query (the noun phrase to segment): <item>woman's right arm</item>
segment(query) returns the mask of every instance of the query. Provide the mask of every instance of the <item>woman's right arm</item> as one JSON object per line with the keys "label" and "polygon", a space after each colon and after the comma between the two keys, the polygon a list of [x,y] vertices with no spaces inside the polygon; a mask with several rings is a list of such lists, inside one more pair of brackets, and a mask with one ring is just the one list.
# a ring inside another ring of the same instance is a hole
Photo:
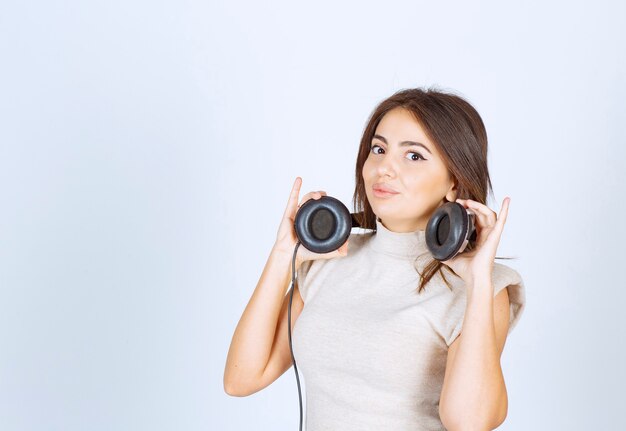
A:
{"label": "woman's right arm", "polygon": [[[225,393],[236,396],[247,396],[265,388],[283,374],[292,364],[291,352],[288,337],[288,308],[290,295],[285,294],[290,285],[293,253],[297,240],[294,227],[295,216],[299,206],[311,198],[318,199],[327,194],[323,191],[307,193],[298,206],[298,201],[301,179],[296,177],[282,221],[278,231],[276,242],[270,254],[255,290],[243,313],[235,330],[228,353],[223,382]],[[302,246],[298,247],[295,265],[297,270],[302,262],[315,259],[326,259],[347,255],[347,242],[340,248],[330,253],[320,254],[311,252]],[[304,305],[297,286],[294,292],[292,306],[292,329]]]}
{"label": "woman's right arm", "polygon": [[[291,281],[291,256],[273,247],[256,288],[237,326],[229,349],[224,376],[224,390],[231,396],[247,396],[262,389],[270,384],[286,371],[291,363],[291,359],[287,335],[287,324],[286,319],[290,295],[284,295]],[[294,292],[292,306],[292,329],[303,305],[299,292]],[[274,356],[274,365],[267,367],[272,356]],[[276,362],[280,362],[280,368],[276,368]],[[282,316],[281,322],[277,325],[280,315]],[[280,356],[284,360],[277,360]],[[289,362],[285,363],[286,358]]]}

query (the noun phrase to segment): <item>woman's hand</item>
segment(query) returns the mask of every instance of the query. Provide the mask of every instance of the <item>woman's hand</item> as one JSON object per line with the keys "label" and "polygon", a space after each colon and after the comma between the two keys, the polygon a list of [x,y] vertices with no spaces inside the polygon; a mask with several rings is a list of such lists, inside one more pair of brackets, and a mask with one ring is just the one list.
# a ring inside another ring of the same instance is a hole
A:
{"label": "woman's hand", "polygon": [[[302,179],[297,177],[292,188],[284,214],[278,230],[276,241],[274,249],[293,255],[293,251],[298,240],[295,231],[295,217],[300,206],[310,199],[319,199],[327,194],[323,191],[310,192],[303,196],[302,201],[298,205],[298,200]],[[296,266],[298,267],[303,262],[308,260],[327,259],[346,256],[348,252],[348,239],[338,250],[327,253],[314,253],[307,249],[302,244],[298,249],[296,257]]]}
{"label": "woman's hand", "polygon": [[457,199],[456,201],[472,211],[476,214],[475,221],[477,236],[475,247],[473,250],[460,253],[453,258],[442,262],[449,267],[467,283],[471,284],[476,278],[491,279],[493,267],[497,250],[508,213],[510,198],[506,197],[503,202],[500,212],[496,220],[496,213],[484,204],[468,199]]}

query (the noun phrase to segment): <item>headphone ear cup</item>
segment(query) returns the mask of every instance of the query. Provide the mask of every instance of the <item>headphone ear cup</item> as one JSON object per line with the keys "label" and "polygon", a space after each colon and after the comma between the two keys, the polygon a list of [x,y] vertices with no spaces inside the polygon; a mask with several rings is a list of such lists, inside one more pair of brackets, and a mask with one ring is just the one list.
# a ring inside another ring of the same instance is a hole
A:
{"label": "headphone ear cup", "polygon": [[316,253],[328,253],[339,249],[346,241],[351,233],[351,229],[354,223],[354,218],[345,205],[335,198],[330,196],[323,196],[319,199],[310,199],[300,206],[296,214],[294,222],[294,226],[297,238],[304,247],[309,250]]}
{"label": "headphone ear cup", "polygon": [[476,233],[474,222],[475,218],[475,214],[457,202],[447,202],[435,210],[426,227],[425,237],[427,246],[436,260],[443,261],[451,259],[464,250],[470,240],[475,239]]}

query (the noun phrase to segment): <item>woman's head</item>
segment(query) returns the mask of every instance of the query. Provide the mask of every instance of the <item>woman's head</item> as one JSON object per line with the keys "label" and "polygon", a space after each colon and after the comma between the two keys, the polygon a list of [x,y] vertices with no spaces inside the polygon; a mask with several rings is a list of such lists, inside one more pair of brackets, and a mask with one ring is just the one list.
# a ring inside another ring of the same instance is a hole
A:
{"label": "woman's head", "polygon": [[[362,212],[360,224],[363,228],[376,229],[376,215],[388,229],[398,232],[424,230],[430,217],[438,207],[446,202],[460,199],[470,199],[486,204],[488,192],[492,190],[487,163],[487,135],[482,119],[476,110],[460,96],[434,89],[402,89],[386,99],[375,108],[368,121],[361,139],[356,165],[356,187],[353,201],[356,213]],[[397,191],[396,195],[381,197],[375,196],[374,187],[380,183]],[[411,144],[407,142],[419,143],[424,146]]]}
{"label": "woman's head", "polygon": [[[376,127],[370,145],[370,152],[365,160],[361,171],[367,200],[371,206],[373,211],[387,228],[396,232],[411,232],[417,230],[424,230],[430,216],[436,208],[446,201],[454,201],[456,197],[456,186],[449,172],[446,161],[437,146],[431,139],[417,120],[414,113],[402,107],[395,107],[384,114]],[[394,189],[395,193],[382,195],[374,190],[382,185],[386,188]]]}

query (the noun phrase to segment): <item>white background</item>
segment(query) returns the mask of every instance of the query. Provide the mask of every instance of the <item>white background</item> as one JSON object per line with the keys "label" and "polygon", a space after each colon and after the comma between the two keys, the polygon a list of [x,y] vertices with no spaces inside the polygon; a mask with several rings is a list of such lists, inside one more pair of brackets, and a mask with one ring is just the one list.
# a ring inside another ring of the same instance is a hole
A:
{"label": "white background", "polygon": [[624,218],[626,91],[624,6],[622,2],[417,2],[280,2],[122,1],[4,2],[0,7],[0,422],[1,430],[297,430],[299,418],[298,394],[293,368],[266,389],[244,399],[226,395],[221,384],[231,336],[268,258],[295,177],[303,177],[302,193],[321,189],[350,206],[353,191],[355,154],[367,118],[377,103],[401,88],[435,86],[464,95],[480,112],[488,130],[490,171],[497,200],[487,204],[498,213],[504,197],[511,196],[510,212],[497,255],[518,256],[508,263],[522,274],[527,288],[527,309],[507,342],[502,361],[509,395],[509,413],[502,430],[564,430],[621,429],[626,427],[623,411],[625,344],[623,316],[625,223]]}

